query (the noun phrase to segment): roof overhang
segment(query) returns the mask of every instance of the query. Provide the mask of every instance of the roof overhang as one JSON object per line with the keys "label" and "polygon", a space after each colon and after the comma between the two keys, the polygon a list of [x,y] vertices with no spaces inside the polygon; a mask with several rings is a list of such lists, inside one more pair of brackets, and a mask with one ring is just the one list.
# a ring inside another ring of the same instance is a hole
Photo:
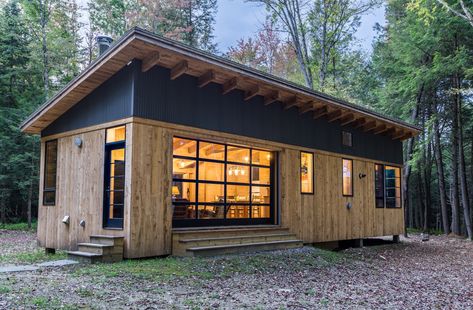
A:
{"label": "roof overhang", "polygon": [[420,134],[420,128],[402,121],[382,115],[374,111],[333,97],[287,81],[183,44],[151,33],[139,28],[133,28],[117,41],[102,55],[53,97],[40,107],[25,120],[21,126],[23,132],[37,134],[86,96],[134,59],[142,59],[142,71],[146,71],[157,65],[171,69],[170,79],[175,79],[184,73],[198,78],[197,87],[203,87],[211,82],[221,84],[223,95],[235,89],[243,90],[245,94],[244,99],[248,100],[255,96],[264,96],[264,104],[269,105],[277,101],[282,102],[285,109],[297,107],[301,114],[312,113],[314,118],[326,117],[329,122],[339,121],[343,126],[350,125],[375,134],[389,135],[393,139],[404,140]]}

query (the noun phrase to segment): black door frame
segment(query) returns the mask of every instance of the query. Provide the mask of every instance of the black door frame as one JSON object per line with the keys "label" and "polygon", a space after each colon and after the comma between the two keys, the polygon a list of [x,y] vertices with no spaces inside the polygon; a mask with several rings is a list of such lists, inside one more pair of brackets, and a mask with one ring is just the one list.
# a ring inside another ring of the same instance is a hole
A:
{"label": "black door frame", "polygon": [[[109,219],[110,203],[110,185],[111,177],[110,175],[111,157],[112,150],[123,149],[125,153],[125,141],[121,141],[119,142],[107,143],[105,146],[104,171],[104,187],[103,212],[103,228],[116,228],[123,229],[123,218],[119,219]],[[124,162],[126,165],[126,153],[124,155]],[[125,209],[125,205],[123,202],[123,209]],[[125,171],[123,177],[125,178]],[[125,180],[123,181],[125,184]]]}

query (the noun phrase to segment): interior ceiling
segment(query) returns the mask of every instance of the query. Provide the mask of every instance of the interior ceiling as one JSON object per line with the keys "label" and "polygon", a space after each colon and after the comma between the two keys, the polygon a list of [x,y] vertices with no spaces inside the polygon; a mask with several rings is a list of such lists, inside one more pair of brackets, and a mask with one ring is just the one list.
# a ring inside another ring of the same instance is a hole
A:
{"label": "interior ceiling", "polygon": [[185,73],[198,78],[197,87],[204,87],[210,83],[220,84],[224,95],[235,89],[244,91],[244,100],[247,101],[256,96],[263,96],[265,105],[269,105],[278,101],[283,103],[284,109],[297,108],[300,114],[311,113],[314,119],[324,117],[329,122],[339,122],[342,126],[349,125],[367,132],[389,136],[393,139],[405,140],[414,136],[420,132],[419,128],[409,124],[394,120],[357,106],[347,103],[341,102],[334,98],[312,92],[278,79],[221,59],[208,54],[184,47],[178,43],[147,33],[139,29],[134,29],[122,38],[101,57],[70,83],[54,97],[42,106],[25,121],[21,128],[23,132],[38,134],[61,115],[134,59],[142,59],[142,71],[146,72],[155,66],[160,66],[170,69],[170,79],[176,79]]}

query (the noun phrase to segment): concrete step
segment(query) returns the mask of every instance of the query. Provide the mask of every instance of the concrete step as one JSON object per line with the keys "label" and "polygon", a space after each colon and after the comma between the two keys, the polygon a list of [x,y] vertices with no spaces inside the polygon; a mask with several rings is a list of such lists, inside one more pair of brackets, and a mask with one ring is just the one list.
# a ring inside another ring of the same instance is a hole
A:
{"label": "concrete step", "polygon": [[118,246],[123,246],[123,239],[125,239],[121,236],[98,235],[97,235],[91,235],[90,238],[90,242],[92,243],[105,245]]}
{"label": "concrete step", "polygon": [[102,260],[102,256],[103,255],[94,253],[79,251],[67,251],[68,258],[82,263],[88,263],[92,264],[94,263],[101,262]]}
{"label": "concrete step", "polygon": [[232,254],[248,253],[253,252],[266,251],[286,249],[295,248],[299,248],[303,246],[302,240],[286,240],[263,242],[252,243],[234,244],[220,245],[214,246],[194,247],[186,248],[189,255],[196,256],[210,256]]}
{"label": "concrete step", "polygon": [[296,234],[284,233],[270,233],[266,234],[244,235],[239,236],[223,237],[208,237],[198,238],[184,239],[180,239],[179,242],[185,244],[186,247],[209,246],[232,244],[254,243],[263,242],[273,241],[292,240],[297,239]]}

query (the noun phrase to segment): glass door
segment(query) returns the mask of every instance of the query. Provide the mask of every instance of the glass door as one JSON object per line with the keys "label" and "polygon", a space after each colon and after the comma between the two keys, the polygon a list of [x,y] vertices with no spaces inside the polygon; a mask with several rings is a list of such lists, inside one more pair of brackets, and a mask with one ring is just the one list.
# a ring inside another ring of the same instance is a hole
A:
{"label": "glass door", "polygon": [[[104,196],[103,219],[103,226],[106,228],[123,228],[124,208],[125,178],[125,153],[124,126],[107,130],[107,142],[105,146],[105,160],[104,183]],[[113,137],[120,139],[120,136],[123,136],[123,140],[117,141],[109,141],[110,135],[111,135],[110,130],[115,130]],[[123,134],[117,133],[117,129],[123,129]]]}

